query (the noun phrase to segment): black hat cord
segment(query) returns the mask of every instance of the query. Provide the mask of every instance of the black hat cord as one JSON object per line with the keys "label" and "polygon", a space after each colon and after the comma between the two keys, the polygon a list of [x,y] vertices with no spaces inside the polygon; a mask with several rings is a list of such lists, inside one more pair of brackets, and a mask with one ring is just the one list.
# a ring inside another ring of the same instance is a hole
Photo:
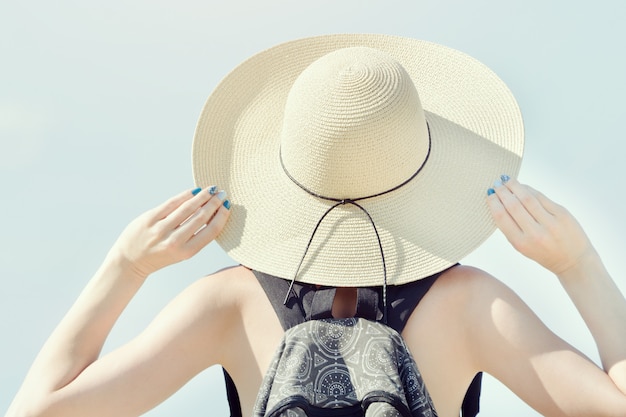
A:
{"label": "black hat cord", "polygon": [[336,202],[320,217],[309,239],[302,257],[292,278],[287,292],[284,299],[283,304],[288,302],[290,295],[298,296],[293,289],[296,279],[319,227],[327,215],[338,206],[351,204],[365,213],[374,230],[377,240],[381,257],[383,272],[383,321],[387,323],[387,271],[383,247],[378,230],[372,217],[368,211],[361,205],[356,202],[381,196],[392,192],[404,186],[416,177],[421,171],[426,164],[430,155],[432,142],[430,132],[430,128],[427,123],[429,141],[427,154],[424,160],[416,172],[403,182],[390,189],[374,194],[362,197],[346,199],[337,198],[325,196],[314,192],[308,189],[294,178],[285,167],[281,151],[280,154],[280,160],[282,168],[289,179],[295,184],[310,195],[324,200]]}

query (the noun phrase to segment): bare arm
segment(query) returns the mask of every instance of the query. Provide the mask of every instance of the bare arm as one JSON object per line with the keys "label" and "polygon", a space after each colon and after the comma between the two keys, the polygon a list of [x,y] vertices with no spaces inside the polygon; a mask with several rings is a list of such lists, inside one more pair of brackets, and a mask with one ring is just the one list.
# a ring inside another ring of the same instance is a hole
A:
{"label": "bare arm", "polygon": [[[158,378],[146,379],[150,372],[164,372],[173,355],[182,356],[192,333],[184,333],[186,329],[171,327],[172,323],[194,323],[189,312],[174,302],[144,334],[128,345],[102,359],[98,359],[102,347],[114,323],[150,273],[168,265],[190,257],[212,240],[225,224],[228,213],[221,200],[205,191],[193,195],[189,190],[139,217],[129,225],[111,250],[100,268],[45,344],[30,370],[21,388],[8,411],[7,416],[54,415],[64,416],[101,415],[135,415],[160,401],[206,364],[189,362],[189,366],[180,366],[180,374],[173,376],[174,383],[164,383],[162,388],[153,390],[154,394],[147,396],[138,395],[139,401],[129,401],[128,393],[141,387],[153,388]],[[182,337],[177,341],[167,334],[168,330]]]}
{"label": "bare arm", "polygon": [[471,307],[476,317],[489,318],[489,324],[478,330],[472,344],[481,347],[474,352],[478,362],[488,371],[507,384],[526,401],[547,415],[615,415],[626,415],[626,302],[609,275],[586,235],[571,214],[533,189],[511,180],[504,185],[497,187],[494,194],[488,197],[488,202],[498,226],[516,249],[556,274],[588,326],[596,342],[605,370],[599,369],[580,353],[550,332],[517,296],[503,286],[493,284],[483,285]]}
{"label": "bare arm", "polygon": [[576,268],[565,271],[559,274],[559,279],[580,313],[591,332],[598,347],[603,368],[608,374],[622,393],[626,394],[626,303],[623,296],[607,272],[598,255],[594,252],[582,260]]}

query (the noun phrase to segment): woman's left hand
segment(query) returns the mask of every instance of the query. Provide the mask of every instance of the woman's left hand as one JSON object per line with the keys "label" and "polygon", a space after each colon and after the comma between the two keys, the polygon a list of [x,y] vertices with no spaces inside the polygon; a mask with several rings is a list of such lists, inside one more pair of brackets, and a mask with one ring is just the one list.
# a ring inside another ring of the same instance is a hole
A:
{"label": "woman's left hand", "polygon": [[496,224],[516,250],[529,258],[534,260],[555,274],[560,275],[575,267],[584,259],[590,255],[595,257],[595,251],[585,232],[575,218],[563,207],[555,203],[533,188],[503,176],[504,182],[498,182],[494,188],[490,189],[496,191],[488,195],[487,201]]}

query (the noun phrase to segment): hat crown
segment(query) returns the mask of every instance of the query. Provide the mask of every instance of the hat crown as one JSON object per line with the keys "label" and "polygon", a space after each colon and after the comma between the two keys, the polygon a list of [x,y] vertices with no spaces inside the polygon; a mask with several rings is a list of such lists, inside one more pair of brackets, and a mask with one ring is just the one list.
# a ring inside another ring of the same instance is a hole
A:
{"label": "hat crown", "polygon": [[285,168],[293,178],[310,191],[332,198],[358,198],[386,191],[402,183],[412,176],[426,159],[429,143],[426,122],[420,99],[413,82],[403,67],[389,55],[381,51],[365,47],[354,47],[336,50],[315,61],[302,72],[292,86],[286,102],[281,135],[281,154]]}

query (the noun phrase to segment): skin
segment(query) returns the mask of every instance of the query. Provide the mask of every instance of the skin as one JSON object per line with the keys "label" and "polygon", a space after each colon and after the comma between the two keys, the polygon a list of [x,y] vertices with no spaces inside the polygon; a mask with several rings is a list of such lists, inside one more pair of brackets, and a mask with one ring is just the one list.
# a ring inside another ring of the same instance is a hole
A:
{"label": "skin", "polygon": [[[239,265],[200,279],[176,297],[135,340],[100,358],[100,350],[114,322],[151,273],[167,265],[190,258],[216,237],[230,215],[220,199],[204,191],[194,196],[188,190],[140,216],[126,228],[91,281],[43,347],[6,415],[10,417],[35,416],[137,416],[161,402],[195,375],[213,364],[221,364],[232,374],[240,394],[244,415],[250,415],[256,394],[283,331],[270,304],[251,271]],[[601,369],[547,328],[514,292],[482,270],[463,266],[450,269],[439,278],[409,318],[403,335],[419,366],[440,417],[457,417],[466,388],[477,371],[485,371],[499,379],[536,410],[547,416],[626,416],[626,303],[581,227],[569,212],[530,187],[509,180],[486,199],[497,225],[516,249],[554,273],[582,315],[597,344],[603,365]],[[338,289],[332,312],[338,318],[354,314],[355,289]]]}

